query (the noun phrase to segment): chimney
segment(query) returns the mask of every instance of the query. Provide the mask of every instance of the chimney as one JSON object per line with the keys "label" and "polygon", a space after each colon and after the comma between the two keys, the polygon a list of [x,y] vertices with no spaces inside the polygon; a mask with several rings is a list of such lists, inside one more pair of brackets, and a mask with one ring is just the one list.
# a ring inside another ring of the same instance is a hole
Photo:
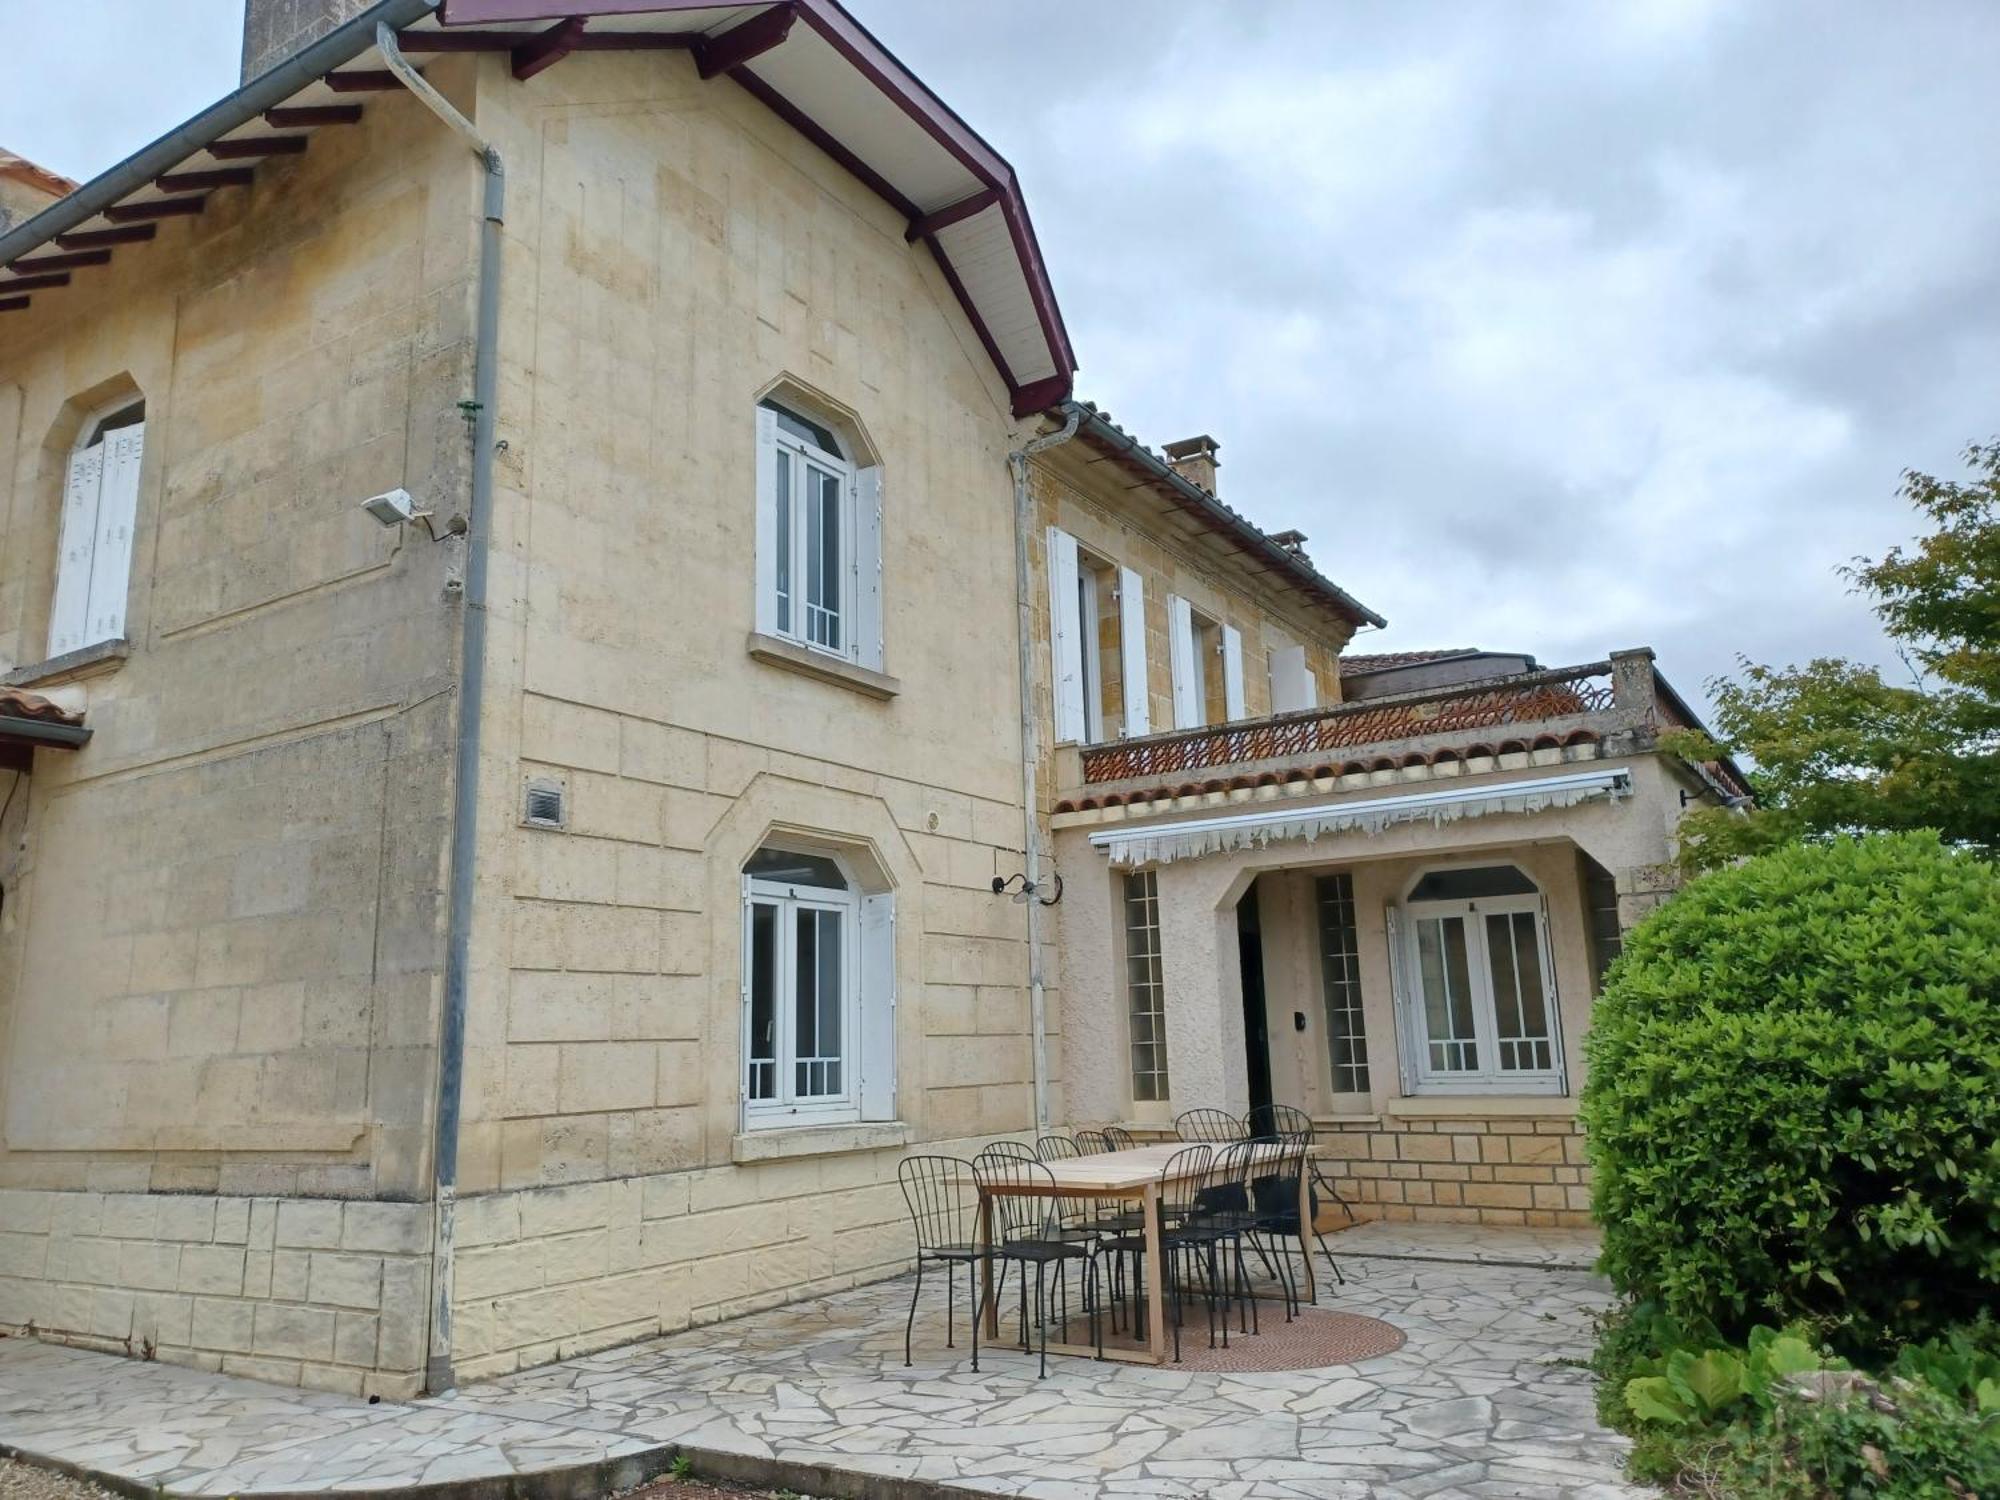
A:
{"label": "chimney", "polygon": [[242,81],[250,81],[368,8],[372,0],[245,0],[242,58]]}
{"label": "chimney", "polygon": [[1286,552],[1303,562],[1310,562],[1305,550],[1306,534],[1296,529],[1289,529],[1270,534],[1269,540]]}
{"label": "chimney", "polygon": [[1202,435],[1164,445],[1164,451],[1171,467],[1180,475],[1212,496],[1217,493],[1217,480],[1219,444],[1210,436]]}

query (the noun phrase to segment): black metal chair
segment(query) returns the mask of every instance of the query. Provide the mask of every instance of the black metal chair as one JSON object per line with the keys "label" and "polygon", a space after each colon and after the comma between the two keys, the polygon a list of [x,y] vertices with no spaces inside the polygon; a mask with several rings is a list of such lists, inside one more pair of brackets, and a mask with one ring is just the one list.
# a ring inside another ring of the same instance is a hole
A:
{"label": "black metal chair", "polygon": [[1186,1111],[1175,1117],[1174,1126],[1178,1139],[1184,1142],[1200,1142],[1219,1144],[1245,1139],[1246,1135],[1245,1122],[1227,1111],[1217,1108],[1199,1108]]}
{"label": "black metal chair", "polygon": [[[1251,1185],[1253,1206],[1259,1221],[1250,1238],[1261,1258],[1265,1258],[1265,1240],[1288,1267],[1291,1247],[1302,1242],[1302,1230],[1309,1228],[1338,1284],[1344,1285],[1344,1274],[1316,1226],[1321,1190],[1325,1190],[1353,1222],[1353,1209],[1324,1177],[1311,1154],[1316,1130],[1308,1114],[1291,1106],[1270,1106],[1269,1132],[1259,1139],[1289,1147],[1292,1152],[1279,1170],[1254,1176]],[[1299,1220],[1300,1175],[1306,1175],[1307,1208],[1313,1222],[1302,1227]],[[1295,1286],[1291,1292],[1291,1306],[1299,1304]]]}
{"label": "black metal chair", "polygon": [[1237,1140],[1214,1149],[1211,1167],[1196,1193],[1194,1207],[1181,1228],[1185,1240],[1206,1250],[1211,1319],[1211,1348],[1216,1323],[1220,1321],[1223,1347],[1228,1348],[1229,1301],[1237,1302],[1239,1325],[1245,1332],[1258,1333],[1255,1303],[1242,1253],[1244,1237],[1256,1228],[1257,1218],[1252,1205],[1250,1181],[1259,1152],[1253,1143]]}
{"label": "black metal chair", "polygon": [[1174,1306],[1174,1359],[1180,1361],[1186,1278],[1178,1272],[1178,1261],[1191,1258],[1200,1242],[1184,1234],[1182,1230],[1196,1210],[1198,1197],[1213,1164],[1214,1150],[1208,1143],[1194,1143],[1174,1153],[1162,1170],[1158,1190],[1163,1264],[1146,1271],[1145,1260],[1149,1248],[1142,1227],[1137,1231],[1105,1239],[1100,1246],[1101,1253],[1113,1255],[1117,1266],[1129,1257],[1133,1264],[1132,1284],[1135,1306],[1143,1311],[1146,1305],[1144,1275],[1159,1277],[1162,1294],[1172,1294]]}
{"label": "black metal chair", "polygon": [[1074,1137],[1056,1133],[1042,1136],[1035,1143],[1034,1152],[1035,1158],[1044,1162],[1073,1158],[1082,1154],[1079,1144]]}
{"label": "black metal chair", "polygon": [[1055,1266],[1067,1325],[1066,1267],[1080,1261],[1085,1269],[1084,1304],[1091,1323],[1092,1339],[1101,1358],[1103,1347],[1096,1296],[1096,1241],[1063,1237],[1050,1231],[1056,1198],[1054,1177],[1045,1164],[1006,1153],[982,1152],[972,1165],[976,1183],[991,1203],[992,1242],[986,1249],[1004,1265],[1011,1262],[1020,1264],[1020,1348],[1028,1350],[1028,1267],[1034,1267],[1036,1324],[1041,1336],[1040,1375],[1046,1377],[1048,1305],[1047,1270]]}
{"label": "black metal chair", "polygon": [[1114,1149],[1103,1130],[1087,1130],[1076,1131],[1075,1141],[1080,1154],[1087,1156],[1108,1153]]}
{"label": "black metal chair", "polygon": [[1121,1151],[1136,1149],[1136,1140],[1130,1131],[1120,1126],[1110,1125],[1105,1127],[1103,1134],[1111,1151]]}
{"label": "black metal chair", "polygon": [[947,1282],[947,1348],[954,1348],[955,1266],[967,1266],[973,1308],[972,1369],[979,1370],[977,1265],[983,1252],[977,1242],[976,1193],[972,1164],[953,1156],[918,1155],[905,1158],[899,1166],[899,1180],[911,1218],[916,1242],[916,1279],[906,1326],[906,1368],[912,1364],[913,1328],[926,1262],[943,1263]]}

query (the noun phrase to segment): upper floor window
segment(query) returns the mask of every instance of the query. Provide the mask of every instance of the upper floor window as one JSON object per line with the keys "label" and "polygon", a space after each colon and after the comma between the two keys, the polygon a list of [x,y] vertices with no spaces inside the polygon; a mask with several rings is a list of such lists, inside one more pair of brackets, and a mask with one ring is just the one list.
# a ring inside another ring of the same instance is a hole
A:
{"label": "upper floor window", "polygon": [[1092,743],[1149,732],[1143,583],[1139,574],[1081,550],[1074,536],[1056,527],[1048,535],[1052,670],[1056,741]]}
{"label": "upper floor window", "polygon": [[1176,728],[1195,728],[1215,723],[1230,722],[1247,717],[1242,640],[1239,630],[1199,612],[1183,597],[1169,596],[1169,635]]}
{"label": "upper floor window", "polygon": [[843,862],[829,854],[765,846],[744,867],[743,1099],[745,1128],[894,1118],[894,976],[892,896],[864,891]]}
{"label": "upper floor window", "polygon": [[860,465],[832,427],[792,405],[767,398],[757,409],[758,539],[757,572],[757,624],[760,632],[875,670],[882,668],[880,470]]}
{"label": "upper floor window", "polygon": [[1558,1008],[1544,905],[1536,885],[1516,866],[1446,868],[1426,874],[1411,890],[1402,907],[1408,930],[1392,918],[1390,942],[1398,973],[1406,1056],[1414,1062],[1407,1082],[1422,1091],[1554,1093],[1564,1088]]}
{"label": "upper floor window", "polygon": [[145,416],[143,401],[96,414],[85,422],[69,461],[63,500],[57,572],[47,654],[53,657],[124,636]]}

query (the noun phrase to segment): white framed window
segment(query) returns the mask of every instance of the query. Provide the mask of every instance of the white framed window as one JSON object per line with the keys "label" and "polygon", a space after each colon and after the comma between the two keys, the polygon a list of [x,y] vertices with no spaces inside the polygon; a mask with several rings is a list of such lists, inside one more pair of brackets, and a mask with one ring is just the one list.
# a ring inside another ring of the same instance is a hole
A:
{"label": "white framed window", "polygon": [[1565,1087],[1557,994],[1543,897],[1530,878],[1513,865],[1442,868],[1425,873],[1408,892],[1399,912],[1392,907],[1389,928],[1403,1046],[1405,1088],[1411,1092],[1562,1093]]}
{"label": "white framed window", "polygon": [[124,401],[85,420],[69,462],[63,500],[56,583],[50,621],[47,655],[52,657],[123,637],[145,425],[143,402]]}
{"label": "white framed window", "polygon": [[765,846],[744,867],[742,1102],[745,1129],[894,1118],[895,1065],[893,907],[890,895],[864,893],[844,862],[831,854]]}
{"label": "white framed window", "polygon": [[1137,572],[1083,552],[1072,535],[1053,526],[1047,533],[1055,735],[1057,742],[1100,743],[1110,738],[1149,734],[1143,580]]}
{"label": "white framed window", "polygon": [[1241,633],[1237,629],[1200,614],[1185,598],[1169,595],[1169,640],[1176,728],[1193,728],[1247,718]]}
{"label": "white framed window", "polygon": [[757,409],[758,540],[757,555],[757,630],[815,651],[879,671],[882,664],[880,467],[860,467],[832,428],[793,406],[768,398]]}
{"label": "white framed window", "polygon": [[1170,1099],[1165,1020],[1164,985],[1156,870],[1147,869],[1125,873],[1123,884],[1132,1095],[1135,1102],[1156,1102]]}

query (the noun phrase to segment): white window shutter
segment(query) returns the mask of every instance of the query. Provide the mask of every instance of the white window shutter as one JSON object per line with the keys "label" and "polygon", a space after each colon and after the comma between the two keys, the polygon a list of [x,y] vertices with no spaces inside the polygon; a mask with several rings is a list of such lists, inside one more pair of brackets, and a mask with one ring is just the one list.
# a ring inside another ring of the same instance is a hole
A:
{"label": "white window shutter", "polygon": [[780,457],[776,440],[777,429],[775,412],[761,406],[756,409],[755,442],[755,629],[762,634],[777,633],[777,534],[776,471]]}
{"label": "white window shutter", "polygon": [[89,610],[84,645],[119,639],[124,634],[143,443],[143,422],[109,433],[102,446],[104,452],[89,589]]}
{"label": "white window shutter", "polygon": [[1317,707],[1316,682],[1307,664],[1305,648],[1301,645],[1287,644],[1270,651],[1270,682],[1273,713],[1281,713],[1308,710]]}
{"label": "white window shutter", "polygon": [[854,636],[859,664],[877,671],[884,671],[885,641],[883,591],[884,565],[880,467],[858,470],[856,481],[856,616]]}
{"label": "white window shutter", "polygon": [[894,897],[889,893],[866,895],[862,898],[860,920],[861,973],[860,1024],[861,1118],[870,1122],[896,1119],[896,997]]}
{"label": "white window shutter", "polygon": [[1244,688],[1244,677],[1241,633],[1233,627],[1224,624],[1221,628],[1225,698],[1225,718],[1232,722],[1247,718],[1247,709]]}
{"label": "white window shutter", "polygon": [[1201,707],[1200,664],[1197,657],[1191,605],[1184,598],[1169,595],[1169,639],[1173,697],[1176,729],[1199,727],[1203,722]]}
{"label": "white window shutter", "polygon": [[1055,739],[1058,743],[1083,741],[1086,732],[1083,687],[1081,622],[1078,617],[1078,556],[1075,538],[1056,527],[1048,530],[1047,563],[1051,604],[1051,674],[1053,682]]}
{"label": "white window shutter", "polygon": [[1398,1070],[1401,1093],[1407,1096],[1414,1093],[1417,1079],[1421,1076],[1418,1051],[1424,1044],[1416,1005],[1408,991],[1400,909],[1392,902],[1385,905],[1384,916],[1397,1046]]}
{"label": "white window shutter", "polygon": [[1565,1095],[1569,1092],[1563,1042],[1562,1014],[1557,984],[1548,902],[1545,895],[1538,895],[1537,900],[1538,933],[1544,990],[1544,1006],[1550,1030],[1551,1054],[1557,1075],[1559,1091]]}
{"label": "white window shutter", "polygon": [[54,657],[84,646],[89,614],[89,598],[101,480],[105,450],[100,443],[72,456],[64,495],[55,596],[51,614],[47,655]]}
{"label": "white window shutter", "polygon": [[1150,734],[1150,710],[1147,666],[1144,591],[1141,575],[1131,568],[1121,568],[1119,587],[1121,667],[1124,702],[1124,730],[1128,737]]}

